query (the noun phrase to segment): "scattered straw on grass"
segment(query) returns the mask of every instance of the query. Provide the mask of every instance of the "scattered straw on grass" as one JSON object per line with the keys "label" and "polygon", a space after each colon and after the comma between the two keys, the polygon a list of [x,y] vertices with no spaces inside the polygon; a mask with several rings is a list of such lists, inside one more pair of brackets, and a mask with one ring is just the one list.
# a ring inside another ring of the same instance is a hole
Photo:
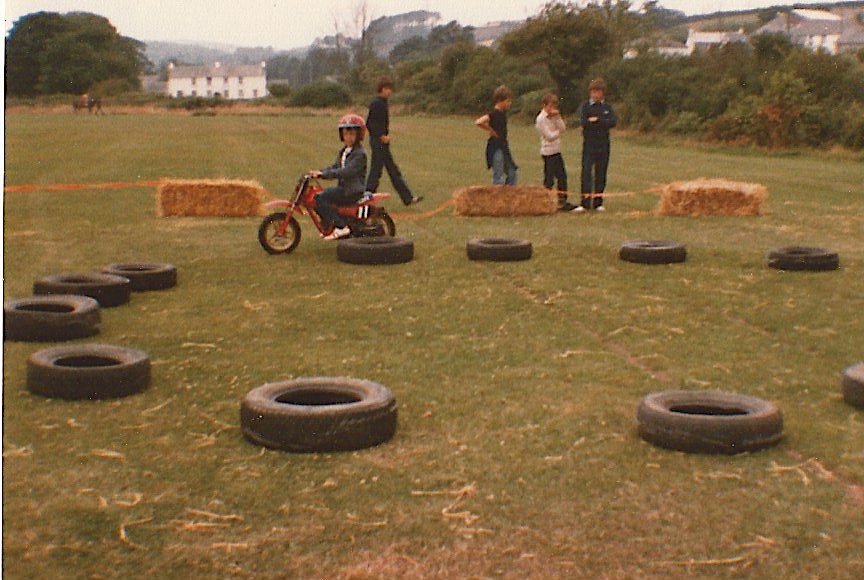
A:
{"label": "scattered straw on grass", "polygon": [[201,180],[185,180],[163,179],[159,184],[156,195],[157,205],[157,216],[162,217],[175,216],[198,217],[212,216],[219,217],[246,217],[263,215],[262,203],[269,195],[257,181],[248,181],[217,179]]}
{"label": "scattered straw on grass", "polygon": [[462,216],[537,216],[554,214],[558,208],[558,201],[557,192],[540,187],[518,186],[497,186],[479,185],[458,189],[452,194],[455,205],[455,215]]}
{"label": "scattered straw on grass", "polygon": [[693,181],[680,181],[667,184],[662,188],[658,214],[669,216],[759,216],[767,196],[767,188],[757,183],[738,182],[722,179],[711,179],[701,178]]}
{"label": "scattered straw on grass", "polygon": [[90,455],[96,457],[100,458],[116,460],[122,462],[126,461],[125,455],[119,452],[111,450],[101,449],[95,449],[90,452]]}
{"label": "scattered straw on grass", "polygon": [[124,544],[133,549],[140,550],[146,550],[146,547],[132,542],[128,535],[127,529],[125,528],[144,524],[150,522],[153,518],[151,517],[125,523],[120,526],[118,533],[120,541]]}
{"label": "scattered straw on grass", "polygon": [[212,512],[190,508],[186,508],[186,512],[191,514],[213,520],[226,521],[243,521],[245,517],[235,514],[220,514]]}
{"label": "scattered straw on grass", "polygon": [[722,559],[694,560],[696,559],[681,561],[664,561],[652,563],[655,567],[702,567],[725,566],[730,566],[740,564],[752,564],[752,558],[743,555],[734,557]]}

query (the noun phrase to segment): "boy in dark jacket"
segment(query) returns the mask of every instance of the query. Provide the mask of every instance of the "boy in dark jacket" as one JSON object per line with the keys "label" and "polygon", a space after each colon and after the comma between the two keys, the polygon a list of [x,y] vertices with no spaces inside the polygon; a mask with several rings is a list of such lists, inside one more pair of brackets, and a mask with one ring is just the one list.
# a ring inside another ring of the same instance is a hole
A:
{"label": "boy in dark jacket", "polygon": [[350,205],[357,202],[364,194],[365,186],[367,156],[362,144],[366,129],[363,118],[355,114],[348,114],[341,118],[338,125],[340,138],[345,145],[339,150],[334,164],[321,170],[312,170],[308,173],[314,178],[337,179],[339,184],[326,189],[316,196],[317,211],[323,222],[325,231],[332,226],[334,230],[323,239],[334,240],[349,236],[351,231],[345,220],[333,206]]}
{"label": "boy in dark jacket", "polygon": [[610,104],[605,101],[606,84],[602,79],[594,79],[589,85],[589,99],[582,104],[580,118],[580,122],[583,129],[583,146],[581,184],[582,204],[572,211],[583,212],[588,210],[605,211],[602,194],[605,190],[610,153],[610,143],[609,130],[617,125],[617,117]]}
{"label": "boy in dark jacket", "polygon": [[507,131],[507,119],[506,112],[512,106],[512,91],[503,85],[497,88],[493,94],[494,105],[491,111],[475,121],[475,125],[489,132],[486,149],[487,168],[491,168],[493,172],[493,185],[516,185],[518,168],[512,156],[509,146]]}
{"label": "boy in dark jacket", "polygon": [[366,124],[370,137],[370,144],[372,155],[368,179],[366,183],[366,191],[373,193],[377,191],[382,172],[386,168],[394,187],[405,205],[411,205],[422,201],[422,196],[414,196],[402,177],[401,173],[392,156],[390,149],[389,120],[389,107],[388,100],[393,91],[393,83],[389,78],[383,77],[378,84],[377,95],[370,104]]}

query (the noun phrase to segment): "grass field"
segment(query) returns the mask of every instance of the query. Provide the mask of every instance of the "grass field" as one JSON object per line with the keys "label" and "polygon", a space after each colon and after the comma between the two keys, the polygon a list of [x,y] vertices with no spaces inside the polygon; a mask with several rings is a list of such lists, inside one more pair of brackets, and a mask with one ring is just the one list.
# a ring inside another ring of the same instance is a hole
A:
{"label": "grass field", "polygon": [[[859,578],[864,576],[864,413],[843,404],[839,372],[864,358],[864,163],[858,158],[815,153],[778,154],[720,149],[623,136],[614,141],[609,190],[637,194],[610,198],[606,215],[507,219],[456,218],[446,211],[426,220],[397,219],[398,234],[415,241],[416,259],[398,267],[360,267],[343,264],[303,217],[303,241],[291,256],[269,256],[256,244],[257,219],[156,219],[153,189],[6,192],[4,207],[4,297],[28,296],[35,277],[134,260],[173,262],[181,282],[173,290],[135,295],[129,305],[104,311],[100,342],[143,348],[153,358],[153,384],[145,393],[114,402],[64,402],[31,396],[25,386],[26,358],[42,344],[3,343],[3,566],[7,578],[136,578],[654,577]],[[88,116],[13,114],[6,117],[6,185],[88,183],[198,177],[258,178],[271,193],[286,193],[302,171],[331,162],[337,146],[334,118],[313,115],[192,117],[179,115]],[[384,446],[355,453],[300,456],[264,450],[245,442],[238,429],[239,399],[250,389],[274,380],[308,375],[350,375],[390,386],[400,403],[397,436]],[[777,448],[733,457],[689,455],[652,448],[636,436],[635,412],[642,395],[671,388],[727,390],[776,401],[784,413],[786,437]],[[428,200],[410,211],[432,210],[458,187],[489,180],[483,164],[483,136],[467,118],[395,118],[393,151],[411,186]],[[649,214],[658,198],[640,192],[657,183],[701,176],[764,182],[770,193],[766,216],[755,218],[662,218]],[[840,252],[841,270],[828,273],[783,273],[765,267],[769,248],[794,244],[824,246]],[[689,247],[685,265],[646,267],[617,260],[620,242],[638,238],[679,240]],[[535,253],[530,262],[500,264],[468,262],[464,242],[483,235],[532,239]],[[533,127],[510,128],[522,183],[539,183],[542,169]],[[578,179],[579,137],[574,131],[564,145],[571,181]]]}

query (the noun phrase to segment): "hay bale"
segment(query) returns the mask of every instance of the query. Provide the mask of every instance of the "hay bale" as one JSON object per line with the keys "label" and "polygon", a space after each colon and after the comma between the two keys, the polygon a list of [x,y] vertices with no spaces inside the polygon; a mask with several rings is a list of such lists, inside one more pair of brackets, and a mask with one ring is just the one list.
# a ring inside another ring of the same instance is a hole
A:
{"label": "hay bale", "polygon": [[661,198],[658,211],[661,215],[674,216],[753,216],[761,214],[762,207],[767,197],[766,187],[756,183],[738,182],[722,179],[711,179],[702,178],[692,181],[668,183],[661,188]]}
{"label": "hay bale", "polygon": [[199,217],[203,216],[236,217],[259,216],[264,214],[262,203],[268,196],[266,190],[256,181],[227,180],[223,179],[197,180],[184,180],[162,179],[157,187],[157,215],[161,217],[172,216],[188,216]]}
{"label": "hay bale", "polygon": [[522,215],[533,216],[554,214],[558,207],[558,192],[537,186],[518,186],[483,185],[460,188],[452,194],[455,204],[455,214],[461,216],[518,216]]}

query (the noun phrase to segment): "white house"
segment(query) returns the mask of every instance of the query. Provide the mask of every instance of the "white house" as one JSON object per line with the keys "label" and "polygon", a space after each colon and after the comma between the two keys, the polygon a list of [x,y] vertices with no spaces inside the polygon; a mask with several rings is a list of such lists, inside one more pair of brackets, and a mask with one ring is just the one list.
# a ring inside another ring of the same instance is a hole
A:
{"label": "white house", "polygon": [[223,65],[217,62],[212,66],[177,66],[169,64],[166,94],[172,97],[188,97],[192,96],[209,97],[219,97],[232,100],[253,99],[268,96],[266,81],[266,62],[256,65]]}
{"label": "white house", "polygon": [[832,54],[837,54],[840,50],[840,40],[844,30],[844,23],[841,17],[825,10],[809,9],[794,9],[788,12],[780,13],[771,21],[756,31],[754,35],[775,33],[784,34],[794,43],[815,51],[822,50]]}
{"label": "white house", "polygon": [[748,39],[742,28],[735,32],[721,31],[701,31],[690,29],[686,43],[686,47],[690,54],[705,51],[715,47],[721,47],[731,43],[747,43]]}

